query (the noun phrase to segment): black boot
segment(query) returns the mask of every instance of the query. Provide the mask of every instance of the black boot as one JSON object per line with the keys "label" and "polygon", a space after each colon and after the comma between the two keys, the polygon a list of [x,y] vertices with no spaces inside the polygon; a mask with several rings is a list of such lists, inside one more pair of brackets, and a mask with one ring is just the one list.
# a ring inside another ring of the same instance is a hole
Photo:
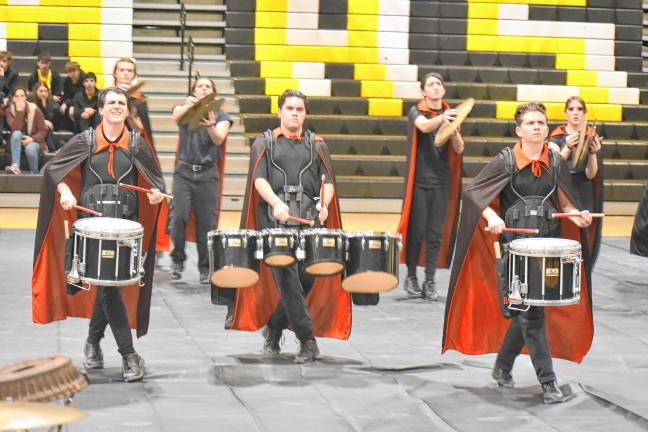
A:
{"label": "black boot", "polygon": [[263,350],[263,354],[270,355],[279,355],[281,351],[280,344],[282,336],[282,331],[280,330],[273,329],[267,325],[263,330],[262,334],[265,339]]}
{"label": "black boot", "polygon": [[103,354],[99,343],[92,343],[87,340],[84,349],[84,354],[86,358],[84,362],[85,368],[90,369],[102,369],[104,366]]}
{"label": "black boot", "polygon": [[543,396],[543,400],[545,404],[549,404],[562,403],[565,399],[564,395],[558,385],[557,381],[555,380],[550,382],[542,384]]}
{"label": "black boot", "polygon": [[182,276],[182,273],[184,269],[184,264],[181,262],[173,262],[171,265],[170,274],[170,278],[173,280],[180,280]]}
{"label": "black boot", "polygon": [[144,375],[144,359],[136,353],[131,353],[122,358],[122,374],[125,381],[128,382],[138,381],[142,379]]}
{"label": "black boot", "polygon": [[422,291],[417,280],[416,276],[408,276],[406,280],[404,285],[404,289],[409,297],[417,298],[422,296]]}
{"label": "black boot", "polygon": [[319,349],[315,338],[311,337],[305,341],[300,341],[300,349],[299,353],[295,357],[293,362],[298,363],[313,362],[319,355]]}
{"label": "black boot", "polygon": [[423,285],[423,296],[426,300],[431,301],[436,301],[439,299],[439,295],[435,287],[435,282],[432,280],[426,280]]}
{"label": "black boot", "polygon": [[495,366],[491,374],[499,386],[507,388],[514,388],[514,382],[511,373],[500,368]]}

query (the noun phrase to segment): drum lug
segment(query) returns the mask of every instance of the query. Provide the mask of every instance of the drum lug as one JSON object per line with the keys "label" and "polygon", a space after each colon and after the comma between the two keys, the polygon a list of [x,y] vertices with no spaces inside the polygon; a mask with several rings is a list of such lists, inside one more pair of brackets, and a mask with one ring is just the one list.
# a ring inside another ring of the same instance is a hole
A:
{"label": "drum lug", "polygon": [[519,305],[524,304],[524,300],[525,300],[528,293],[528,283],[521,283],[518,275],[515,275],[511,284],[508,299],[508,308],[512,310],[521,311],[528,311],[530,307],[530,303],[526,305],[526,308],[516,306]]}
{"label": "drum lug", "polygon": [[295,255],[296,259],[301,261],[305,259],[305,253],[303,249],[301,248],[297,248],[295,252]]}
{"label": "drum lug", "polygon": [[73,258],[70,272],[68,274],[68,279],[67,277],[68,283],[70,283],[75,284],[80,282],[80,278],[78,268],[79,270],[79,262],[78,255],[75,254],[75,257]]}
{"label": "drum lug", "polygon": [[242,236],[242,242],[243,248],[247,248],[247,236]]}
{"label": "drum lug", "polygon": [[[143,278],[145,274],[144,261],[145,263],[146,257],[146,252],[143,252],[141,257],[140,260],[140,269],[139,273],[141,278]],[[144,286],[142,284],[142,281],[140,281],[140,286]]]}
{"label": "drum lug", "polygon": [[338,236],[336,239],[336,241],[337,249],[341,249],[342,247],[342,241],[343,241],[341,236]]}
{"label": "drum lug", "polygon": [[263,238],[261,237],[257,237],[256,241],[257,243],[257,249],[255,252],[255,258],[259,260],[263,259]]}
{"label": "drum lug", "polygon": [[209,268],[210,275],[214,273],[213,245],[214,241],[213,242],[213,237],[209,236],[208,239],[207,245],[208,245]]}

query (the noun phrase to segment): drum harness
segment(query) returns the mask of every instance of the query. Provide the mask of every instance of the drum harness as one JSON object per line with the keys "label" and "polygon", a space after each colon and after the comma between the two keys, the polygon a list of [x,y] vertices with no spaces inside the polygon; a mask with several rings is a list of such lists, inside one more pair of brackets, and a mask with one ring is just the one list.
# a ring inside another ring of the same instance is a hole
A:
{"label": "drum harness", "polygon": [[[293,215],[297,215],[301,218],[312,219],[316,216],[311,213],[315,206],[313,205],[314,199],[305,192],[302,183],[302,175],[313,165],[313,133],[307,129],[304,134],[305,138],[304,141],[310,152],[310,158],[308,163],[299,173],[299,185],[289,185],[287,179],[287,175],[285,171],[274,159],[274,147],[276,141],[272,130],[267,130],[263,133],[266,143],[266,145],[269,149],[268,158],[273,167],[274,167],[282,173],[284,178],[283,195],[283,200],[289,208],[289,213]],[[275,228],[280,223],[275,219],[270,207],[268,211],[269,218],[275,222]],[[299,223],[287,221],[282,225],[293,226],[299,225]],[[271,166],[269,170],[270,183],[272,186],[272,180],[273,176]]]}

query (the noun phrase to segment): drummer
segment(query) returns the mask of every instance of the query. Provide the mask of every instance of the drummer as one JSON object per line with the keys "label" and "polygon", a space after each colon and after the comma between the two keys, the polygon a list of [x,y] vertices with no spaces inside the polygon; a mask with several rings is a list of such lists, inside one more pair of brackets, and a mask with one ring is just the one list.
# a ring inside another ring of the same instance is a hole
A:
{"label": "drummer", "polygon": [[195,219],[190,222],[195,224],[195,240],[197,244],[200,284],[209,284],[209,259],[207,245],[207,233],[217,227],[220,204],[225,153],[225,144],[232,120],[229,115],[221,111],[217,112],[211,111],[200,122],[200,128],[190,132],[188,124],[179,124],[180,120],[185,113],[201,99],[216,92],[215,83],[210,78],[200,78],[195,81],[192,88],[192,95],[187,97],[183,105],[176,106],[172,113],[174,121],[178,124],[179,134],[179,145],[177,151],[177,161],[173,178],[173,194],[175,198],[171,211],[171,230],[173,245],[171,253],[172,264],[170,274],[172,280],[180,280],[186,258],[185,249],[186,234],[192,208]]}
{"label": "drummer", "polygon": [[[96,131],[91,129],[73,137],[45,167],[39,210],[32,281],[33,319],[35,323],[47,323],[73,316],[91,318],[84,350],[86,368],[104,368],[103,354],[100,345],[106,326],[110,325],[122,358],[122,374],[125,381],[140,381],[144,375],[144,360],[135,351],[129,323],[136,329],[138,337],[144,335],[148,328],[155,251],[155,229],[164,186],[162,174],[150,149],[137,132],[129,133],[125,124],[129,111],[129,102],[124,91],[116,86],[103,90],[97,99],[101,122]],[[105,216],[136,220],[144,226],[145,275],[141,284],[127,287],[99,286],[89,291],[80,291],[77,286],[65,285],[64,258],[66,263],[66,271],[70,271],[71,264],[72,242],[68,241],[68,256],[64,257],[65,239],[63,233],[63,221],[81,217],[70,212],[78,201],[83,206],[101,212]],[[119,182],[152,188],[147,196],[115,186]]]}
{"label": "drummer", "polygon": [[[442,100],[446,92],[444,80],[440,74],[432,72],[424,76],[420,82],[421,92],[423,99],[410,109],[408,116],[408,154],[405,177],[403,206],[398,231],[402,236],[404,247],[400,259],[407,264],[407,277],[404,288],[410,297],[422,297],[429,301],[437,301],[438,295],[435,284],[435,271],[437,267],[448,268],[453,249],[458,215],[464,141],[457,127],[448,140],[439,147],[434,144],[436,135],[443,124],[450,125],[459,112],[451,108]],[[425,266],[425,280],[421,289],[417,276],[417,265]]]}
{"label": "drummer", "polygon": [[[583,248],[586,269],[581,286],[581,301],[579,305],[566,308],[548,308],[545,330],[545,308],[532,306],[525,312],[511,311],[504,303],[503,297],[508,293],[508,244],[516,237],[503,228],[537,228],[541,237],[570,237],[585,242],[585,231],[581,229],[590,225],[592,219],[588,211],[581,212],[575,208],[571,179],[567,165],[558,152],[550,150],[546,142],[548,131],[546,111],[544,105],[532,102],[519,105],[515,111],[516,133],[519,138],[513,148],[505,148],[483,169],[467,187],[463,195],[463,205],[447,300],[444,330],[443,351],[454,349],[470,355],[498,352],[492,375],[500,387],[514,387],[512,373],[514,361],[526,345],[538,379],[542,386],[544,403],[558,403],[564,401],[564,396],[557,383],[551,356],[580,362],[589,349],[593,335],[589,278],[589,258],[586,247]],[[561,224],[550,216],[557,210],[574,214]],[[492,243],[499,238],[502,256],[498,261]]]}
{"label": "drummer", "polygon": [[[327,228],[342,228],[335,188],[335,182],[328,148],[322,138],[303,128],[307,107],[306,96],[297,90],[286,90],[278,99],[280,126],[273,130],[269,130],[255,140],[250,153],[250,166],[240,227],[247,229],[281,228],[299,230],[309,226],[289,220],[289,216],[311,219]],[[280,355],[283,330],[290,325],[300,342],[300,348],[294,359],[296,363],[313,362],[319,356],[319,349],[314,336],[348,339],[351,326],[351,309],[350,296],[341,289],[340,275],[314,278],[303,271],[301,263],[282,268],[270,268],[262,263],[258,285],[237,291],[236,308],[229,327],[242,330],[256,330],[265,325],[263,332],[265,340],[263,352],[270,355]],[[325,177],[324,196],[321,196],[321,176]]]}

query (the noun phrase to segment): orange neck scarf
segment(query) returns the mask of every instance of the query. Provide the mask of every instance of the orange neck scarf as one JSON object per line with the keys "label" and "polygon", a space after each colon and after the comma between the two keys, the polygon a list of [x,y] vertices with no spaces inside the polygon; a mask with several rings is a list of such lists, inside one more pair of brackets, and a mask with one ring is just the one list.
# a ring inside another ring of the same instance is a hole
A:
{"label": "orange neck scarf", "polygon": [[529,159],[527,155],[523,151],[521,142],[519,139],[514,146],[514,152],[516,163],[518,170],[521,170],[525,168],[530,164],[532,173],[535,177],[540,177],[542,165],[543,165],[547,171],[549,168],[549,153],[547,143],[543,144],[543,148],[542,152],[540,156],[537,160],[533,160]]}
{"label": "orange neck scarf", "polygon": [[114,171],[114,153],[115,147],[128,151],[128,145],[129,135],[125,126],[116,141],[112,142],[107,139],[104,134],[101,123],[96,130],[96,148],[95,153],[98,153],[108,148],[109,155],[108,172],[113,178],[116,178]]}

